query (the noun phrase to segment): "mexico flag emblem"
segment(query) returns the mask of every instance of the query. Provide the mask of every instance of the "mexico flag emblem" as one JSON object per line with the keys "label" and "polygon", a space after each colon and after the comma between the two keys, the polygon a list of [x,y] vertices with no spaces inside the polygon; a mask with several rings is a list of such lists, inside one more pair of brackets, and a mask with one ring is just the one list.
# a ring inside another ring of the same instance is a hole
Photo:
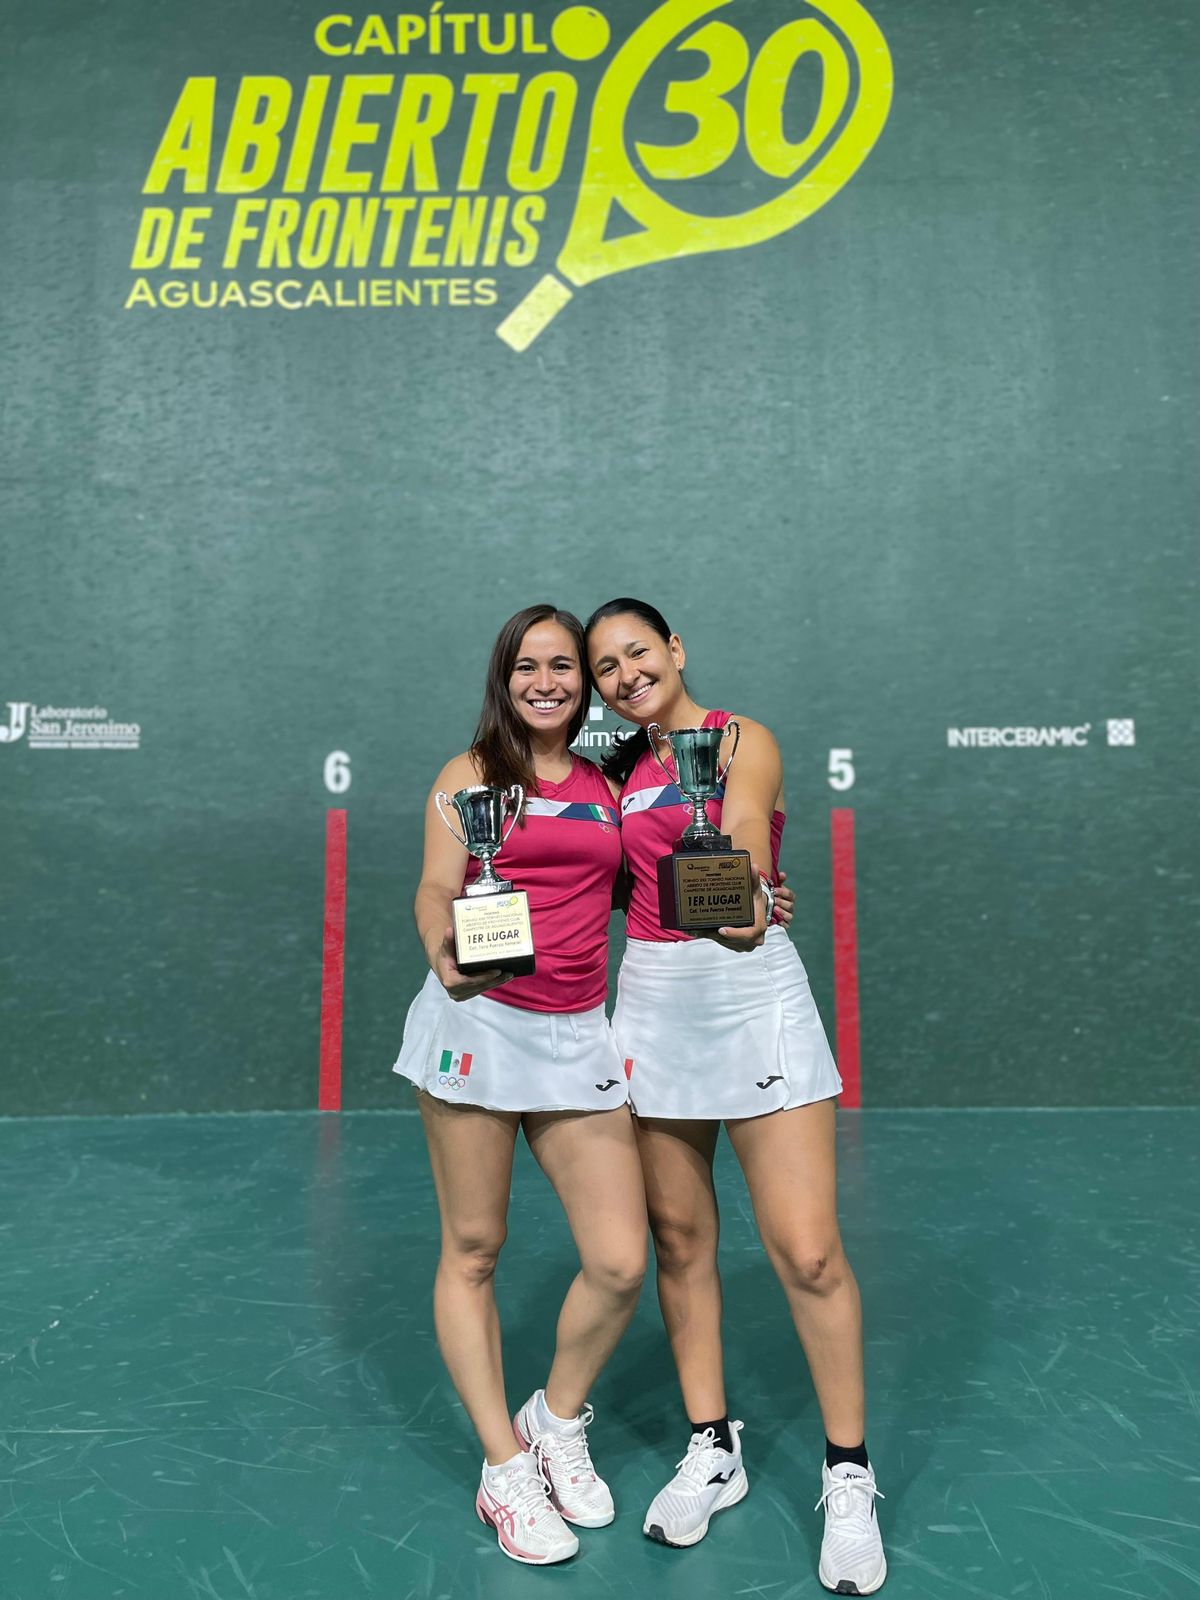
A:
{"label": "mexico flag emblem", "polygon": [[452,1090],[460,1090],[465,1087],[469,1076],[473,1057],[468,1053],[445,1050],[441,1053],[439,1068],[439,1081],[446,1088]]}

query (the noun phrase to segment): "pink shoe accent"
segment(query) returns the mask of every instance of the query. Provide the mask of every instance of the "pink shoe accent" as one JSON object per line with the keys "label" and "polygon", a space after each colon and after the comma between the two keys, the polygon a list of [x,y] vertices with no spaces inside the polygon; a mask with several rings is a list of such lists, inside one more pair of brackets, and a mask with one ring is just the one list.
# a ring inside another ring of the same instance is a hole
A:
{"label": "pink shoe accent", "polygon": [[527,1564],[551,1564],[547,1557],[533,1554],[521,1548],[515,1540],[515,1519],[510,1509],[501,1507],[496,1502],[490,1509],[484,1500],[482,1486],[476,1498],[476,1511],[480,1521],[493,1527],[500,1542],[508,1552],[521,1562]]}
{"label": "pink shoe accent", "polygon": [[[578,1508],[571,1508],[561,1497],[551,1475],[538,1456],[539,1469],[547,1488],[550,1503],[568,1525],[589,1527],[597,1525],[592,1522],[582,1519]],[[533,1440],[526,1437],[521,1426],[521,1418],[524,1408],[512,1417],[512,1427],[515,1439],[523,1451],[537,1453]],[[578,1477],[572,1476],[569,1483],[573,1487],[579,1484]]]}

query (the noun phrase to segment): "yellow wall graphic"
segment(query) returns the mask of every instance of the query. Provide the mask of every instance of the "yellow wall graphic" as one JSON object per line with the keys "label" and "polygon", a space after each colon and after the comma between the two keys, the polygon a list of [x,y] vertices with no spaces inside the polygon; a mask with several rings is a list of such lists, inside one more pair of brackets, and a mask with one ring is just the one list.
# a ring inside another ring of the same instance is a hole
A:
{"label": "yellow wall graphic", "polygon": [[[608,67],[593,106],[588,159],[568,237],[557,263],[559,274],[576,288],[629,268],[684,255],[739,248],[765,240],[798,224],[836,194],[862,163],[886,122],[892,91],[891,59],[881,31],[857,0],[823,0],[820,8],[842,29],[857,58],[859,77],[857,100],[839,137],[787,193],[738,216],[717,218],[694,215],[661,198],[639,174],[627,146],[626,117],[634,93],[658,56],[670,47],[703,54],[707,63],[703,76],[670,85],[666,107],[694,119],[695,133],[686,143],[673,146],[636,145],[644,169],[658,180],[683,181],[713,172],[729,158],[743,133],[754,163],[772,178],[787,178],[802,170],[822,146],[846,106],[851,84],[850,64],[841,41],[817,19],[805,18],[782,25],[766,42],[752,64],[744,36],[724,20],[713,20],[688,33],[701,18],[730,5],[728,0],[669,0],[635,31]],[[783,132],[783,103],[794,66],[808,53],[819,55],[823,69],[820,107],[808,137],[790,144]],[[497,330],[514,349],[524,350],[571,297],[570,287],[548,274]],[[606,226],[615,203],[643,226],[641,232],[606,241]],[[745,81],[744,122],[727,97]]]}
{"label": "yellow wall graphic", "polygon": [[[555,190],[567,184],[575,206],[552,272],[545,272],[496,329],[512,350],[524,351],[580,287],[631,268],[693,254],[742,248],[789,230],[834,196],[860,166],[885,125],[892,93],[891,58],[881,31],[858,0],[797,0],[796,14],[753,47],[736,23],[758,20],[744,0],[665,0],[620,43],[591,94],[581,91],[580,65],[600,60],[612,45],[612,26],[593,6],[569,6],[548,23],[530,13],[372,17],[328,16],[317,21],[313,41],[321,53],[356,69],[365,55],[401,57],[400,70],[313,74],[296,83],[283,76],[253,72],[226,86],[205,75],[186,79],[148,166],[130,266],[137,275],[125,308],[366,309],[503,305],[507,295],[496,279],[474,273],[537,268],[565,216],[549,212]],[[735,216],[710,216],[689,207],[682,192],[747,155],[765,198]],[[802,131],[794,127],[800,79],[820,88]],[[587,128],[578,181],[566,167],[573,130]],[[637,138],[636,123],[656,115],[668,138]],[[660,102],[637,97],[651,79],[663,83]],[[415,273],[409,277],[297,276],[326,273]],[[194,277],[201,272],[287,276]],[[187,276],[162,281],[146,275],[164,271]],[[446,62],[474,51],[483,62]]]}

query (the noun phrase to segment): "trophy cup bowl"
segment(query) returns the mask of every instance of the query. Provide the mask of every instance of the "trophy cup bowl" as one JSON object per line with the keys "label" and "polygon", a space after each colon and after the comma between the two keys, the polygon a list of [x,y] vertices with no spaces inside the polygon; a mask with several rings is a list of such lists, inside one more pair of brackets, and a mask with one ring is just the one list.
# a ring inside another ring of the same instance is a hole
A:
{"label": "trophy cup bowl", "polygon": [[[517,784],[507,791],[487,785],[473,785],[457,791],[450,801],[462,827],[461,835],[451,826],[442,810],[442,802],[448,797],[440,790],[434,799],[442,819],[469,852],[482,863],[479,878],[464,891],[471,896],[511,890],[513,884],[496,876],[493,862],[516,823],[524,802],[524,793]],[[504,826],[507,808],[511,804],[513,808],[512,822],[506,832]]]}
{"label": "trophy cup bowl", "polygon": [[[679,729],[664,736],[671,747],[678,776],[677,783],[681,793],[693,809],[693,819],[684,831],[678,845],[695,848],[706,843],[717,849],[723,837],[708,817],[706,803],[720,793],[733,758],[733,753],[722,771],[720,763],[720,751],[725,729]],[[734,754],[740,734],[737,723],[728,724],[734,728]]]}
{"label": "trophy cup bowl", "polygon": [[[498,877],[492,864],[517,823],[526,798],[520,784],[505,790],[491,785],[471,785],[450,796],[439,790],[434,797],[439,816],[449,831],[481,865],[478,878],[451,903],[457,965],[463,973],[495,969],[515,975],[527,975],[536,971],[528,897],[507,879]],[[443,803],[452,805],[463,830],[460,834],[448,816]],[[506,831],[505,820],[510,807],[512,815]]]}

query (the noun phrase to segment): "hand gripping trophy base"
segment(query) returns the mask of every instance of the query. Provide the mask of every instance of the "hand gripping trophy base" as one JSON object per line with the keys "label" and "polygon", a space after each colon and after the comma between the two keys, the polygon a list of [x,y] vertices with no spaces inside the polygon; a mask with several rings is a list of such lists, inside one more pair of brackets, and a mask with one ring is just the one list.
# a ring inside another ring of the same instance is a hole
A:
{"label": "hand gripping trophy base", "polygon": [[[719,765],[719,749],[726,729],[684,729],[662,734],[672,747],[678,778],[663,768],[693,810],[692,819],[669,853],[656,863],[660,922],[665,929],[694,933],[753,926],[756,919],[755,896],[758,888],[748,851],[733,848],[731,837],[721,833],[707,816],[705,801],[718,795],[733,759],[731,755],[722,772]],[[726,726],[733,730],[736,750],[739,729],[733,718]],[[648,728],[652,743],[658,726]]]}
{"label": "hand gripping trophy base", "polygon": [[470,854],[481,860],[479,878],[451,903],[456,965],[465,974],[496,970],[515,976],[531,975],[536,969],[528,895],[496,875],[492,861],[508,837],[503,825],[506,808],[512,806],[511,832],[525,799],[519,785],[508,792],[479,784],[459,791],[451,799],[464,831],[460,836],[441,807],[447,796],[440,791],[434,798],[443,822]]}

